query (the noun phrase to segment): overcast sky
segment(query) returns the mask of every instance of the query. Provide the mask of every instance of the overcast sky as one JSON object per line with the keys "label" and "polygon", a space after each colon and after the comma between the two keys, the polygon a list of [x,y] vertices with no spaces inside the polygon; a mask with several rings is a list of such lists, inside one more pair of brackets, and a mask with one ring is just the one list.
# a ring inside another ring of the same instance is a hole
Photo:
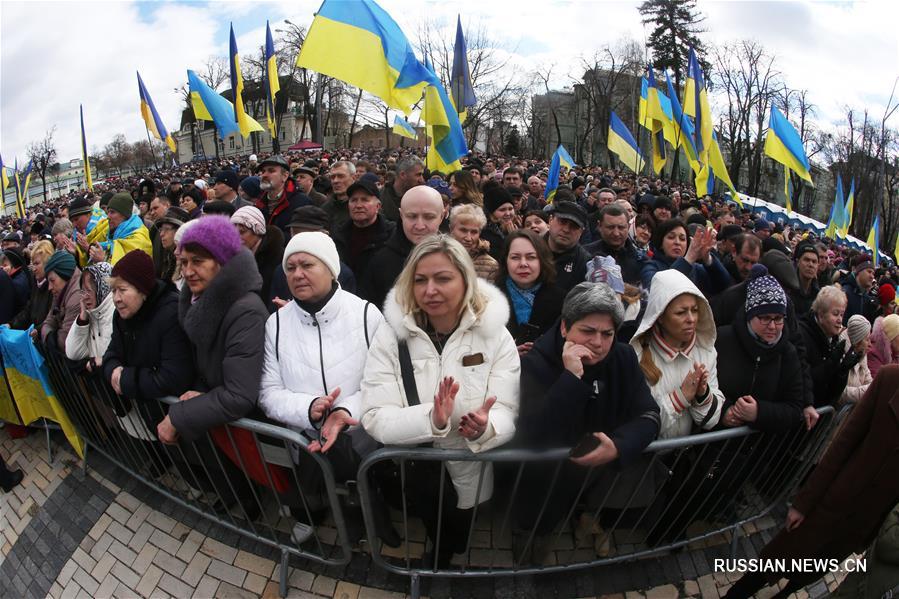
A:
{"label": "overcast sky", "polygon": [[[135,70],[139,71],[167,128],[174,131],[180,123],[181,100],[174,90],[186,81],[186,68],[199,69],[209,55],[227,56],[229,22],[233,21],[241,54],[253,53],[263,43],[266,18],[276,30],[286,19],[307,26],[321,1],[261,2],[4,2],[0,2],[0,151],[6,165],[25,160],[26,147],[55,125],[60,161],[80,156],[78,105],[83,103],[89,148],[102,147],[117,133],[124,133],[130,142],[147,138],[140,114]],[[699,10],[706,16],[704,40],[713,44],[745,38],[757,39],[774,53],[790,87],[810,89],[810,99],[818,108],[818,119],[826,123],[839,119],[843,106],[869,107],[874,115],[881,114],[899,70],[899,2],[887,0],[880,2],[716,2],[699,0]],[[453,31],[457,13],[462,14],[463,24],[486,24],[491,37],[515,54],[514,63],[528,66],[554,63],[558,86],[572,83],[568,76],[578,73],[578,57],[626,36],[642,42],[649,31],[643,28],[637,9],[639,2],[573,1],[558,2],[510,0],[434,2],[417,0],[379,0],[412,40],[419,23],[427,17]]]}

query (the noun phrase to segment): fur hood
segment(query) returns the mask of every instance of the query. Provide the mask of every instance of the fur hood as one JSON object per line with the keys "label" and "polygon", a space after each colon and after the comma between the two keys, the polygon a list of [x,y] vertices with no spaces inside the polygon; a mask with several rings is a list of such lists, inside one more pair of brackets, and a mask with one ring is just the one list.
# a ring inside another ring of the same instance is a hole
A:
{"label": "fur hood", "polygon": [[185,284],[180,291],[179,306],[179,319],[183,328],[194,345],[201,349],[210,347],[218,334],[221,323],[234,304],[248,293],[258,293],[263,283],[253,255],[245,248],[241,248],[240,252],[225,264],[197,301],[192,303],[192,294],[189,287]]}
{"label": "fur hood", "polygon": [[[480,334],[486,337],[492,336],[504,331],[510,316],[510,309],[508,301],[498,288],[482,279],[477,279],[478,290],[487,299],[487,305],[480,317],[476,317],[470,308],[466,308],[459,325],[460,330],[477,329]],[[420,329],[411,314],[405,314],[395,298],[396,288],[394,287],[388,294],[384,304],[383,314],[387,322],[394,331],[398,339],[403,340],[408,339],[412,331]]]}

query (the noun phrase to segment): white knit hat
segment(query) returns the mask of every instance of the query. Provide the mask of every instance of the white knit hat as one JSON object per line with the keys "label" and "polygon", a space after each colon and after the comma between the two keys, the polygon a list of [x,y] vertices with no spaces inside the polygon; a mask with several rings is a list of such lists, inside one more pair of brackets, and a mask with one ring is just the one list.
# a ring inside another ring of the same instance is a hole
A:
{"label": "white knit hat", "polygon": [[340,259],[335,244],[329,235],[321,232],[301,232],[292,237],[285,249],[282,261],[282,267],[287,273],[287,263],[290,256],[296,253],[303,252],[311,255],[322,261],[332,273],[333,279],[337,279],[340,272]]}
{"label": "white knit hat", "polygon": [[266,226],[265,219],[261,211],[256,206],[243,206],[236,211],[231,217],[231,223],[235,225],[239,224],[244,226],[255,234],[261,236],[266,234]]}

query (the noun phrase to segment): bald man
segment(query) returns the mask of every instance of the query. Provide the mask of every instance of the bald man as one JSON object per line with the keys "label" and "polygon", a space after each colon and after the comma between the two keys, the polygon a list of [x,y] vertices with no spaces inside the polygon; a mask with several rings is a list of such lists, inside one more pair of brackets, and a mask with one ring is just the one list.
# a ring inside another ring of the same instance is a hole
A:
{"label": "bald man", "polygon": [[361,296],[381,308],[388,292],[393,286],[414,246],[430,235],[437,233],[444,216],[444,206],[440,194],[434,189],[425,185],[418,185],[406,191],[402,197],[399,209],[401,226],[397,227],[381,249],[373,255],[364,273],[356,273],[361,280],[359,291]]}

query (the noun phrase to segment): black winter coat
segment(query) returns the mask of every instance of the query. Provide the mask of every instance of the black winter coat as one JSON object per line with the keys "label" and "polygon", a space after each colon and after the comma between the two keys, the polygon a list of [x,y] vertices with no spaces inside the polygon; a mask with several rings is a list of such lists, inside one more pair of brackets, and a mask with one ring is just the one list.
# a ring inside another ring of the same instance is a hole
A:
{"label": "black winter coat", "polygon": [[45,279],[41,284],[34,284],[31,291],[28,301],[22,309],[9,322],[10,328],[18,330],[25,330],[34,325],[38,330],[46,319],[52,305],[53,298]]}
{"label": "black winter coat", "polygon": [[553,253],[555,262],[556,272],[556,279],[555,284],[567,294],[572,288],[586,279],[587,265],[591,257],[581,244],[576,244],[573,248],[561,253]]}
{"label": "black winter coat", "polygon": [[879,314],[879,301],[876,295],[864,292],[859,285],[855,276],[853,273],[849,273],[839,280],[843,290],[847,296],[847,307],[844,313],[843,323],[846,324],[851,316],[856,314],[860,314],[873,324],[874,321]]}
{"label": "black winter coat", "polygon": [[596,256],[611,256],[616,262],[621,269],[624,282],[633,285],[637,286],[641,285],[641,273],[646,261],[643,255],[639,252],[631,239],[627,239],[624,246],[617,250],[610,248],[602,238],[584,247],[591,257]]}
{"label": "black winter coat", "polygon": [[518,322],[509,292],[505,280],[496,282],[498,287],[509,301],[510,307],[510,317],[506,327],[514,338],[516,345],[520,345],[526,342],[533,342],[557,323],[565,296],[564,292],[554,284],[543,284],[535,295],[531,314],[529,320],[523,324]]}
{"label": "black winter coat", "polygon": [[203,394],[186,401],[182,401],[170,407],[169,414],[172,424],[184,440],[193,441],[209,429],[238,419],[250,413],[256,407],[264,359],[264,340],[265,324],[269,314],[258,294],[262,284],[253,256],[247,249],[241,248],[240,252],[224,265],[199,298],[193,303],[191,291],[187,285],[182,288],[178,308],[178,318],[192,345],[197,368],[197,376],[192,389]]}
{"label": "black winter coat", "polygon": [[394,232],[397,224],[387,219],[384,215],[379,214],[373,226],[367,243],[356,257],[352,255],[351,250],[353,233],[356,227],[351,220],[333,232],[333,239],[341,260],[347,264],[353,272],[360,276],[367,272],[369,264],[373,257],[384,245]]}
{"label": "black winter coat", "polygon": [[285,246],[283,233],[278,227],[269,225],[254,256],[257,268],[262,278],[262,284],[260,292],[260,296],[264,301],[269,312],[273,312],[274,308],[270,300],[270,292],[275,271],[281,264]]}
{"label": "black winter coat", "polygon": [[723,411],[729,408],[742,396],[751,395],[758,403],[757,421],[748,424],[751,428],[766,432],[785,432],[800,424],[805,403],[801,378],[796,376],[801,367],[800,360],[795,348],[785,333],[773,348],[765,348],[751,336],[742,309],[733,324],[719,327],[717,332],[716,349],[718,356],[718,386],[725,396],[725,404]]}
{"label": "black winter coat", "polygon": [[0,271],[0,324],[7,324],[25,307],[29,299],[31,285],[27,271],[20,269],[11,277],[4,271]]}
{"label": "black winter coat", "polygon": [[177,293],[172,285],[157,280],[156,286],[137,313],[129,319],[122,319],[117,312],[113,317],[113,331],[111,339],[103,358],[103,374],[107,382],[111,380],[113,369],[123,366],[120,382],[123,396],[116,399],[119,403],[112,406],[117,415],[123,416],[131,410],[135,401],[150,431],[154,432],[165,411],[155,399],[167,396],[179,396],[189,389],[194,376],[193,362],[189,341],[177,321]]}
{"label": "black winter coat", "polygon": [[632,347],[622,343],[614,343],[607,357],[597,365],[585,369],[584,376],[580,379],[565,369],[562,360],[563,339],[559,328],[554,328],[539,338],[532,349],[522,359],[521,395],[517,436],[519,444],[530,448],[573,447],[588,433],[603,432],[613,440],[619,452],[618,463],[625,466],[634,461],[648,444],[656,438],[660,427],[659,408],[651,394]]}
{"label": "black winter coat", "polygon": [[839,336],[828,339],[818,324],[814,314],[807,314],[800,321],[800,327],[805,347],[805,358],[810,368],[813,384],[814,406],[836,405],[847,385],[849,370],[841,370],[840,363],[845,352],[845,343],[839,359],[834,360],[830,358],[831,350],[840,343]]}
{"label": "black winter coat", "polygon": [[367,267],[367,272],[359,273],[359,295],[382,309],[387,295],[392,288],[414,246],[407,238],[401,226],[397,225],[392,235],[380,250],[373,255]]}

